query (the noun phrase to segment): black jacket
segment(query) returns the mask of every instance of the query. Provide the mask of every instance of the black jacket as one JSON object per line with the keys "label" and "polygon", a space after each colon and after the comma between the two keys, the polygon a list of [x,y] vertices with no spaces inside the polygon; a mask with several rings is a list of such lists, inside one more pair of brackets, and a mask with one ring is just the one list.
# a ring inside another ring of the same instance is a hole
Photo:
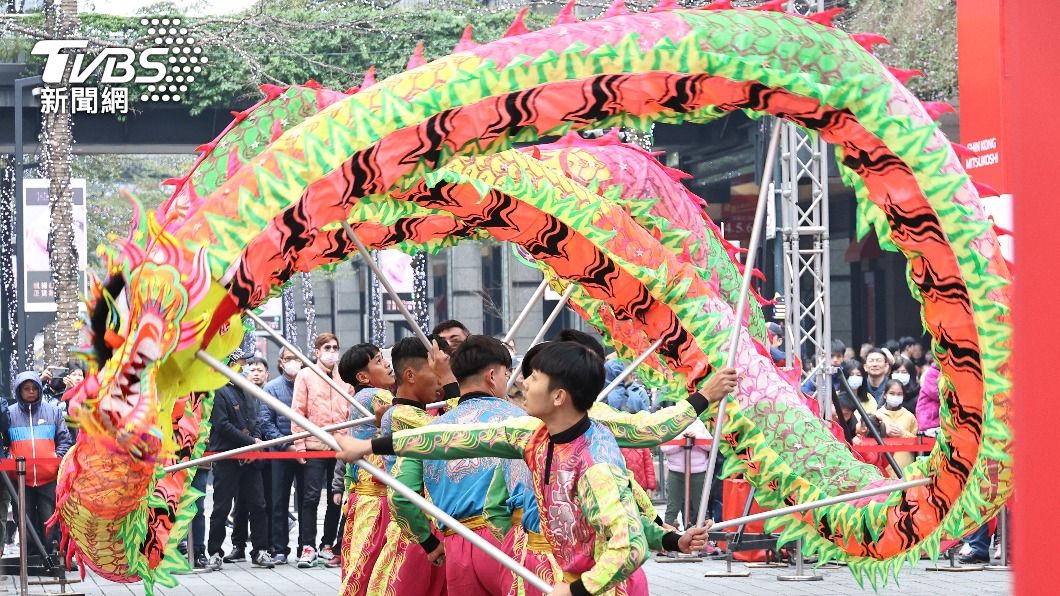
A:
{"label": "black jacket", "polygon": [[246,394],[236,386],[229,384],[218,390],[215,394],[211,417],[212,425],[208,445],[209,451],[224,451],[252,444],[261,437],[258,418],[258,402],[251,396]]}

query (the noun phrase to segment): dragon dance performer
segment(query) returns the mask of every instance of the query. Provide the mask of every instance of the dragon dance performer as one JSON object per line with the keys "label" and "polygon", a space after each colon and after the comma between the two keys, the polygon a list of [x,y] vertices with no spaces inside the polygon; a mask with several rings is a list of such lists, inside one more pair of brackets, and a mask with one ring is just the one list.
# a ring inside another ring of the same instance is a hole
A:
{"label": "dragon dance performer", "polygon": [[[396,396],[392,405],[382,416],[380,429],[383,434],[425,426],[436,417],[426,410],[426,405],[441,398],[459,397],[459,388],[450,368],[446,342],[440,338],[435,339],[430,354],[416,337],[408,337],[398,342],[392,349],[391,355],[397,380]],[[422,548],[403,532],[395,519],[391,519],[386,529],[385,543],[372,570],[367,594],[419,594],[423,596],[438,596],[446,593],[445,567],[432,563]],[[393,469],[396,457],[384,456],[383,464],[388,472]]]}
{"label": "dragon dance performer", "polygon": [[[599,358],[582,345],[561,341],[542,348],[531,363],[533,372],[526,382],[527,416],[497,423],[443,424],[438,421],[425,427],[365,441],[342,437],[340,458],[348,462],[369,453],[402,455],[407,457],[455,459],[490,456],[525,460],[530,470],[541,517],[541,528],[565,576],[555,584],[553,594],[622,594],[618,589],[645,561],[649,547],[670,550],[692,549],[691,543],[702,544],[706,531],[700,527],[683,535],[654,529],[655,524],[643,524],[631,493],[618,446],[649,447],[675,437],[709,406],[735,388],[737,379],[735,369],[720,370],[705,383],[703,389],[667,411],[664,418],[645,413],[628,416],[624,422],[591,420],[587,414],[603,386],[603,365]],[[459,378],[458,364],[462,354],[454,356],[454,370]]]}
{"label": "dragon dance performer", "polygon": [[[498,467],[488,491],[484,515],[496,534],[503,537],[503,548],[507,554],[551,585],[564,576],[549,544],[541,533],[537,500],[533,493],[529,469],[523,461],[513,461],[510,473],[506,478]],[[654,524],[667,532],[675,529],[664,524],[645,490],[629,474],[629,484],[640,512],[642,524]],[[522,578],[507,570],[511,585],[506,596],[538,596],[541,592],[525,584]],[[566,333],[569,341],[582,344],[603,358],[604,347],[591,336],[579,337],[570,333],[581,333],[574,330],[564,330],[560,335],[561,340]],[[627,594],[648,594],[647,580],[639,569],[622,587]],[[548,342],[532,346],[521,361],[520,370],[524,382],[532,373],[531,360]],[[624,415],[602,402],[597,402],[590,411],[590,417],[611,418]],[[659,530],[645,527],[646,533]]]}
{"label": "dragon dance performer", "polygon": [[[340,461],[336,467],[337,492],[334,486],[332,490],[341,500],[345,479],[352,479],[340,546],[341,572],[341,595],[365,596],[372,567],[382,549],[386,527],[389,521],[385,487],[364,471]],[[344,353],[338,364],[338,371],[341,378],[355,388],[354,400],[371,413],[379,402],[388,403],[393,397],[385,388],[394,383],[394,372],[384,359],[378,347],[366,342],[354,346]],[[349,429],[350,436],[365,439],[376,436],[377,429],[374,423],[362,423]],[[351,417],[356,418],[364,417],[362,413],[351,406]],[[381,463],[381,457],[370,458],[375,463]]]}
{"label": "dragon dance performer", "polygon": [[[428,426],[458,427],[473,423],[498,423],[524,414],[521,410],[506,400],[495,396],[504,394],[512,361],[507,348],[497,339],[473,334],[464,341],[452,356],[451,367],[462,394],[454,408],[433,420]],[[393,468],[395,478],[415,491],[426,489],[433,503],[499,548],[500,543],[486,525],[482,515],[486,492],[496,467],[508,468],[508,461],[485,457],[447,461],[422,461],[418,459],[398,458]],[[390,493],[392,514],[403,532],[419,545],[429,561],[444,566],[446,587],[449,594],[493,596],[504,592],[508,586],[502,586],[503,566],[447,528],[441,541],[434,535],[426,515],[400,494]]]}

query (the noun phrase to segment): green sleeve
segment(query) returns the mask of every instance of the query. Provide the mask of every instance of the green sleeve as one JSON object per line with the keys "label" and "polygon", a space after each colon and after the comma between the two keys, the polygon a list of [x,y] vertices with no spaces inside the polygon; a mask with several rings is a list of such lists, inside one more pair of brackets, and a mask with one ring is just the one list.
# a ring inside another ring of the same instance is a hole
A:
{"label": "green sleeve", "polygon": [[706,409],[709,404],[703,395],[694,394],[687,399],[676,405],[661,409],[653,413],[644,411],[631,414],[617,410],[601,402],[595,402],[590,411],[590,417],[604,425],[614,436],[620,447],[654,447],[678,436],[692,424]]}
{"label": "green sleeve", "polygon": [[581,512],[595,532],[598,540],[604,540],[603,550],[599,550],[594,566],[584,573],[578,581],[589,594],[596,594],[609,590],[628,578],[641,566],[648,556],[648,544],[643,529],[641,517],[628,487],[628,481],[621,469],[609,464],[596,464],[589,468],[579,480],[577,488],[581,504]]}
{"label": "green sleeve", "polygon": [[521,459],[526,445],[532,435],[543,424],[536,417],[518,417],[498,423],[460,424],[430,424],[421,428],[404,430],[395,434],[374,439],[372,443],[374,454],[395,454],[411,458],[448,460],[491,456],[509,459]]}
{"label": "green sleeve", "polygon": [[656,523],[654,518],[649,518],[643,515],[640,515],[641,528],[646,540],[649,549],[653,551],[663,551],[668,550],[663,543],[663,538],[669,532]]}
{"label": "green sleeve", "polygon": [[499,464],[496,468],[487,491],[483,511],[483,515],[496,537],[500,540],[512,529],[512,518],[507,502],[510,497],[504,472],[505,466]]}
{"label": "green sleeve", "polygon": [[[431,531],[430,521],[424,513],[407,498],[389,488],[388,495],[392,516],[403,534],[413,541],[422,545],[432,543],[436,545],[438,540]],[[414,491],[422,493],[424,487],[422,461],[398,457],[392,471],[397,480]]]}

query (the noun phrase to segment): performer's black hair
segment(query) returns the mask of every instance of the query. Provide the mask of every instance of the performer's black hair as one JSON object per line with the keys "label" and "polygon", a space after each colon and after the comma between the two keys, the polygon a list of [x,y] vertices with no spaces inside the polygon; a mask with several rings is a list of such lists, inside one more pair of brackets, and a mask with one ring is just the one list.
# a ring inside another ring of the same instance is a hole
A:
{"label": "performer's black hair", "polygon": [[574,407],[581,412],[587,412],[592,406],[604,386],[605,377],[604,373],[603,360],[588,348],[575,342],[565,341],[548,343],[533,356],[530,368],[549,377],[549,391],[564,389],[571,394]]}
{"label": "performer's black hair", "polygon": [[353,346],[344,352],[338,364],[338,368],[340,377],[343,381],[354,386],[357,391],[368,386],[359,382],[356,377],[357,373],[365,369],[373,358],[380,352],[379,348],[373,344],[367,343],[362,343]]}
{"label": "performer's black hair", "polygon": [[605,348],[598,340],[589,334],[575,329],[564,329],[559,334],[558,341],[571,341],[583,345],[598,355],[601,359],[605,359]]}
{"label": "performer's black hair", "polygon": [[[428,351],[419,338],[412,336],[399,340],[393,347],[391,351],[391,359],[398,386],[402,381],[403,372],[417,361],[426,361],[428,357]],[[447,353],[449,352],[449,345],[445,340],[432,334],[428,336],[429,340],[437,342],[441,350]]]}
{"label": "performer's black hair", "polygon": [[451,362],[452,371],[458,382],[462,383],[467,379],[483,372],[491,366],[502,366],[509,369],[512,365],[512,359],[508,347],[498,339],[484,335],[470,335],[454,352]]}

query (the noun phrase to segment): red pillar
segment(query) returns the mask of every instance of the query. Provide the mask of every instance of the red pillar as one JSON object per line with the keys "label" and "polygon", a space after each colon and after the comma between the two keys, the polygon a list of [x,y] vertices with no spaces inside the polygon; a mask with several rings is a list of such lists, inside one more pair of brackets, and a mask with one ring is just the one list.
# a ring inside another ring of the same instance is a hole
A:
{"label": "red pillar", "polygon": [[1055,389],[1058,353],[1060,346],[1060,300],[1052,299],[1060,290],[1057,284],[1060,255],[1060,199],[1057,195],[1060,170],[1057,166],[1056,147],[1060,137],[1058,108],[1060,104],[1060,57],[1060,3],[1050,0],[1003,0],[1001,14],[1002,32],[1003,82],[1000,89],[1009,164],[1006,169],[1007,191],[1013,194],[1015,222],[1016,278],[1014,306],[1015,331],[1014,368],[1016,506],[1014,510],[1014,537],[1015,593],[1022,596],[1057,593],[1055,552],[1060,525],[1056,504],[1060,488],[1060,450],[1056,445],[1057,423],[1060,418],[1060,396]]}

